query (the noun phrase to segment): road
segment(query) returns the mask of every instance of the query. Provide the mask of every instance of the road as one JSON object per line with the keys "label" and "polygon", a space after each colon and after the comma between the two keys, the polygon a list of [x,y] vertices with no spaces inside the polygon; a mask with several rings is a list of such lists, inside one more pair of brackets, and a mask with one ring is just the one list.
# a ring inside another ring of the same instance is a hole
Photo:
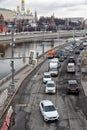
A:
{"label": "road", "polygon": [[[63,38],[67,38],[77,36],[75,37],[81,36],[79,37],[84,37],[85,35],[85,31],[83,30],[68,30],[70,31],[65,31],[51,32],[36,32],[38,33],[30,32],[32,33],[29,32],[16,34],[14,35],[15,43],[20,43],[27,42],[31,41],[29,42],[34,41],[42,41],[44,39],[50,39]],[[11,34],[10,35],[0,36],[0,44],[3,44],[1,43],[5,44],[9,44],[10,43],[12,38],[10,37],[12,37]]]}
{"label": "road", "polygon": [[[16,115],[15,116],[15,123],[9,130],[51,130],[87,130],[87,111],[86,113],[87,103],[86,98],[83,91],[80,81],[80,74],[77,70],[75,74],[70,74],[66,73],[66,68],[67,60],[64,61],[64,63],[62,63],[62,67],[60,73],[58,77],[52,79],[56,82],[57,86],[57,93],[53,95],[45,94],[44,89],[45,86],[44,85],[42,82],[43,72],[48,70],[47,59],[43,64],[42,66],[38,67],[36,71],[29,76],[26,82],[26,84],[23,84],[23,85],[20,89],[19,93],[17,93],[12,103],[13,104]],[[39,110],[39,102],[44,99],[47,99],[52,101],[56,106],[58,109],[58,113],[59,111],[60,118],[59,122],[57,122],[45,123],[43,119]],[[71,78],[72,79],[77,79],[79,82],[80,90],[80,94],[78,95],[68,95],[67,96],[65,86],[66,88],[66,81]],[[78,57],[79,56],[76,56],[76,60]],[[84,105],[85,102],[85,107]]]}

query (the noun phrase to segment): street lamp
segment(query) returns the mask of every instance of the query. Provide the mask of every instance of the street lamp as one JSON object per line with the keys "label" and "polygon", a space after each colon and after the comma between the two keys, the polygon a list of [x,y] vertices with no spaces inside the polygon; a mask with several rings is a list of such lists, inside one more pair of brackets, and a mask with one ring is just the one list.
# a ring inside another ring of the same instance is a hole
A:
{"label": "street lamp", "polygon": [[58,36],[58,41],[60,38],[60,27],[57,28]]}
{"label": "street lamp", "polygon": [[73,27],[73,38],[75,44],[75,27]]}
{"label": "street lamp", "polygon": [[14,70],[15,72],[14,65],[14,47],[13,49],[14,45],[14,40],[15,42],[14,37],[14,32],[15,22],[16,21],[12,22],[12,38],[11,42],[12,50],[11,55],[12,53],[11,58],[11,63],[12,71],[11,69],[12,73],[12,80],[10,85],[10,89],[12,93],[15,91],[14,78]]}

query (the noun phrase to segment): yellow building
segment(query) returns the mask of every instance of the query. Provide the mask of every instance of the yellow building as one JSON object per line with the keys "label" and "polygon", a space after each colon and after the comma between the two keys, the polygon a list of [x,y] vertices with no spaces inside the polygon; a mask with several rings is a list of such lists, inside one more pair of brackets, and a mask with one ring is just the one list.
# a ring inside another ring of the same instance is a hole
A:
{"label": "yellow building", "polygon": [[14,16],[15,14],[16,16],[16,12],[13,13],[13,11],[8,9],[2,8],[0,8],[0,15],[1,13],[4,17],[4,20],[9,21],[7,20],[12,20]]}

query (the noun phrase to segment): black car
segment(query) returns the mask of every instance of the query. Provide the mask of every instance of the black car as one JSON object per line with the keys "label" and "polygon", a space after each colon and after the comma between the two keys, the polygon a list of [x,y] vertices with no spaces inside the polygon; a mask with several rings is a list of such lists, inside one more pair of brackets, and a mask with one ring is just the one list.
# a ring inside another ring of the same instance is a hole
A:
{"label": "black car", "polygon": [[74,56],[72,56],[68,58],[68,63],[76,63]]}
{"label": "black car", "polygon": [[75,53],[76,54],[80,54],[80,50],[76,50]]}

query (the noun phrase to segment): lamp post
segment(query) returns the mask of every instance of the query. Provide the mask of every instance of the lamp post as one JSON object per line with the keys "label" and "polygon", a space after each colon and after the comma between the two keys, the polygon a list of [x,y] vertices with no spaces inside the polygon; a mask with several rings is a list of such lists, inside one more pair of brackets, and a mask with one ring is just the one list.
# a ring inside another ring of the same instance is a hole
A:
{"label": "lamp post", "polygon": [[43,56],[44,52],[44,43],[45,39],[44,34],[44,29],[43,32],[43,38],[42,49],[42,54],[44,59],[44,54]]}
{"label": "lamp post", "polygon": [[73,38],[75,44],[75,27],[73,27]]}
{"label": "lamp post", "polygon": [[12,80],[10,86],[10,87],[12,94],[15,90],[14,79],[14,69],[15,71],[14,66],[14,47],[13,49],[14,45],[14,26],[15,22],[16,21],[12,22],[12,38],[11,42],[12,50],[11,55],[12,53],[11,58],[11,65],[12,71],[11,69],[12,73]]}

